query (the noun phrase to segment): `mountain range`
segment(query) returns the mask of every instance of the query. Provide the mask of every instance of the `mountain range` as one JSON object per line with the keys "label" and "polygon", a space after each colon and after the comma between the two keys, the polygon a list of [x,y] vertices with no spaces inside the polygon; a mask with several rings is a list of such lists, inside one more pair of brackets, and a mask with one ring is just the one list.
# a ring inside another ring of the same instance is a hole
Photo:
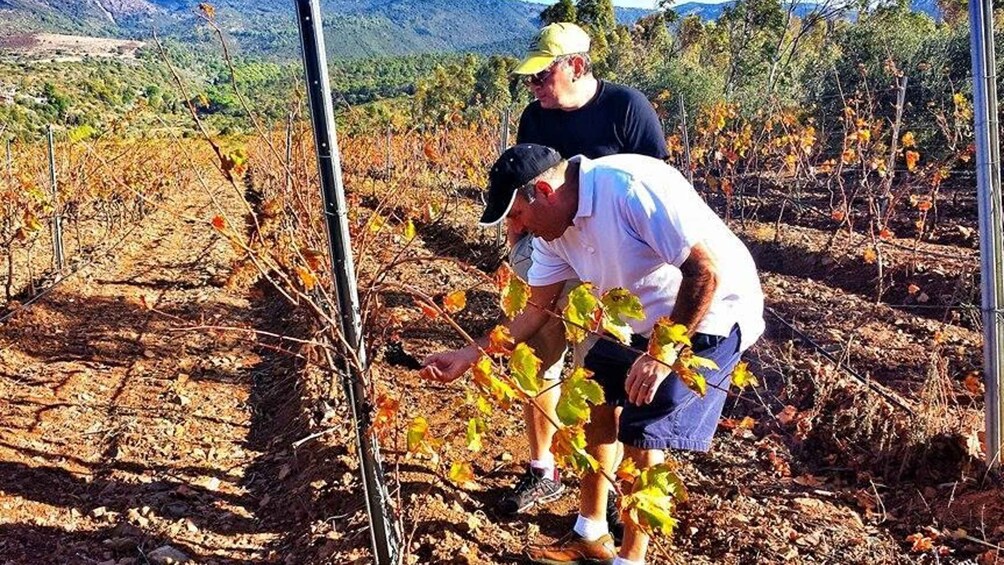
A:
{"label": "mountain range", "polygon": [[[326,43],[332,56],[345,58],[439,52],[520,53],[539,25],[539,14],[545,5],[515,0],[320,0],[325,24]],[[211,39],[197,17],[199,2],[195,0],[0,0],[0,37],[42,31],[146,40],[156,28],[158,34],[190,44],[198,44]],[[278,59],[299,58],[299,41],[293,2],[289,0],[219,0],[212,2],[217,22],[239,50]],[[687,2],[673,7],[680,16],[695,14],[706,20],[716,19],[732,3],[710,4]],[[629,24],[651,11],[642,9],[617,8],[618,21]],[[912,0],[914,7],[938,17],[935,0]],[[812,10],[815,4],[800,2],[797,11],[800,15]]]}
{"label": "mountain range", "polygon": [[[321,0],[321,9],[325,22],[326,42],[331,52],[347,58],[432,52],[518,53],[539,26],[539,14],[544,5],[514,0]],[[0,0],[0,36],[41,31],[142,39],[149,37],[154,29],[161,35],[188,42],[206,38],[206,34],[196,15],[200,2],[193,0]],[[298,56],[299,41],[293,1],[288,0],[219,0],[212,3],[218,24],[242,50],[279,57]],[[618,19],[623,22],[635,21],[650,11],[618,8]]]}

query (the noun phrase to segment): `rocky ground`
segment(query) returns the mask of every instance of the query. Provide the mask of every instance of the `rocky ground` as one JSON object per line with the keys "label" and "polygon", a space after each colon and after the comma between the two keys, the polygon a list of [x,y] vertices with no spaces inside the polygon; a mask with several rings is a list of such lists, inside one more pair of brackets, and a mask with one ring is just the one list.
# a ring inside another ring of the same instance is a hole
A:
{"label": "rocky ground", "polygon": [[[351,425],[337,379],[246,330],[250,328],[300,336],[306,327],[266,284],[235,288],[225,284],[235,250],[209,226],[216,211],[207,194],[173,194],[112,252],[63,281],[30,306],[12,305],[0,336],[0,563],[166,563],[188,559],[202,563],[369,563],[369,535]],[[829,230],[790,224],[779,238],[774,224],[736,224],[761,264],[770,313],[767,335],[747,354],[763,384],[729,401],[711,454],[674,454],[691,497],[679,510],[680,526],[673,539],[660,539],[653,548],[652,563],[996,563],[1004,536],[1004,493],[981,465],[982,391],[969,377],[980,367],[980,337],[969,310],[943,306],[965,304],[973,292],[974,250],[963,245],[888,248],[885,293],[876,301],[873,265],[861,259],[861,244],[852,238],[832,244]],[[383,290],[380,313],[395,320],[398,336],[378,342],[371,374],[378,390],[401,399],[399,423],[382,441],[391,494],[402,513],[403,552],[407,563],[522,563],[525,546],[559,537],[572,526],[577,492],[574,476],[563,499],[518,518],[497,516],[493,506],[519,473],[525,456],[522,425],[515,412],[496,411],[489,419],[483,450],[472,455],[464,449],[460,405],[469,384],[431,385],[417,378],[414,361],[433,351],[463,343],[448,325],[425,317],[409,296]],[[432,294],[467,288],[468,305],[456,319],[475,335],[498,321],[496,298],[478,273],[491,271],[499,260],[490,235],[466,228],[473,204],[462,204],[448,221],[419,224],[416,249],[430,260],[401,266],[392,278]],[[408,456],[403,444],[404,424],[418,414],[429,419],[431,433],[445,440],[439,458]],[[446,477],[453,460],[471,460],[476,479],[460,488]],[[236,215],[241,205],[230,191],[220,191],[218,200]]]}

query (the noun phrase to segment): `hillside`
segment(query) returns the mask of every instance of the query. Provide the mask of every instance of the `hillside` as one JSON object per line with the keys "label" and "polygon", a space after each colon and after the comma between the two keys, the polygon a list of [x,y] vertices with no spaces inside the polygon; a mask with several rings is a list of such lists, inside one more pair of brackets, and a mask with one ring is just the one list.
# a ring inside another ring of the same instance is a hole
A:
{"label": "hillside", "polygon": [[[326,26],[326,37],[332,56],[348,58],[440,52],[516,53],[539,25],[538,18],[542,5],[512,0],[429,0],[420,2],[413,0],[324,0],[322,5]],[[0,36],[42,31],[139,39],[147,39],[155,27],[162,35],[191,43],[207,40],[196,14],[198,3],[190,0],[96,0],[92,2],[69,2],[62,0],[0,0]],[[271,0],[250,3],[233,0],[214,2],[217,20],[242,51],[282,59],[299,57],[299,42],[292,2]],[[646,10],[618,9],[618,18],[623,22],[633,21],[645,14]]]}
{"label": "hillside", "polygon": [[62,61],[70,61],[79,60],[85,57],[105,57],[135,59],[136,51],[144,45],[141,41],[120,40],[61,34],[38,33],[36,34],[22,34],[0,37],[0,52],[31,57]]}

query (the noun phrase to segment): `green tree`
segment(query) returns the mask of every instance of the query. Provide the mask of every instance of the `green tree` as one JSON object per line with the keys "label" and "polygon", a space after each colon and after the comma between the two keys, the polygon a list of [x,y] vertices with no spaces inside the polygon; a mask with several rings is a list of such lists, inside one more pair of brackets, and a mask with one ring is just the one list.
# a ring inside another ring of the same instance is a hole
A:
{"label": "green tree", "polygon": [[479,68],[475,76],[474,92],[476,100],[485,110],[497,111],[509,106],[513,100],[510,89],[510,77],[509,72],[517,63],[515,58],[493,55]]}
{"label": "green tree", "polygon": [[438,66],[431,75],[417,81],[415,95],[416,113],[419,118],[431,125],[438,125],[450,123],[461,117],[470,110],[477,110],[470,107],[470,97],[474,91],[475,83],[475,72],[479,67],[477,57],[468,54],[460,61],[444,66]]}
{"label": "green tree", "polygon": [[540,20],[543,25],[547,25],[560,22],[576,22],[577,16],[576,8],[572,0],[559,0],[557,3],[546,8],[540,12]]}
{"label": "green tree", "polygon": [[612,0],[578,0],[576,8],[577,22],[584,27],[588,28],[598,35],[608,36],[614,32],[616,28],[616,19]]}
{"label": "green tree", "polygon": [[626,26],[619,26],[610,36],[610,52],[604,63],[607,70],[605,74],[610,80],[620,80],[634,73],[635,69],[641,58],[635,51],[633,38]]}
{"label": "green tree", "polygon": [[57,118],[61,120],[65,118],[68,110],[71,104],[70,99],[62,90],[58,88],[51,82],[45,82],[42,89],[42,96],[46,101],[44,104],[48,111],[52,113]]}
{"label": "green tree", "polygon": [[737,90],[744,86],[756,83],[763,78],[768,69],[768,63],[776,52],[780,38],[785,32],[785,13],[779,0],[739,0],[724,10],[715,27],[717,38],[726,57],[727,69],[726,73],[725,94],[727,98],[733,99]]}

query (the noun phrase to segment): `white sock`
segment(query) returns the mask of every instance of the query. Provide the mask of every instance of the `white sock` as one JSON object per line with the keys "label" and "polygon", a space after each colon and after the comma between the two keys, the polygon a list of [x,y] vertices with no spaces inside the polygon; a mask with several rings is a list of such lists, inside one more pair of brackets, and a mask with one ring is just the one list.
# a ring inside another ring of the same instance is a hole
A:
{"label": "white sock", "polygon": [[538,471],[542,476],[547,477],[554,478],[555,472],[555,462],[552,455],[549,459],[531,460],[530,463],[530,467]]}
{"label": "white sock", "polygon": [[597,539],[603,535],[609,533],[608,526],[606,520],[593,520],[585,517],[579,514],[573,529],[579,536],[588,541],[592,541]]}
{"label": "white sock", "polygon": [[644,561],[634,561],[618,556],[613,561],[612,565],[645,565]]}

